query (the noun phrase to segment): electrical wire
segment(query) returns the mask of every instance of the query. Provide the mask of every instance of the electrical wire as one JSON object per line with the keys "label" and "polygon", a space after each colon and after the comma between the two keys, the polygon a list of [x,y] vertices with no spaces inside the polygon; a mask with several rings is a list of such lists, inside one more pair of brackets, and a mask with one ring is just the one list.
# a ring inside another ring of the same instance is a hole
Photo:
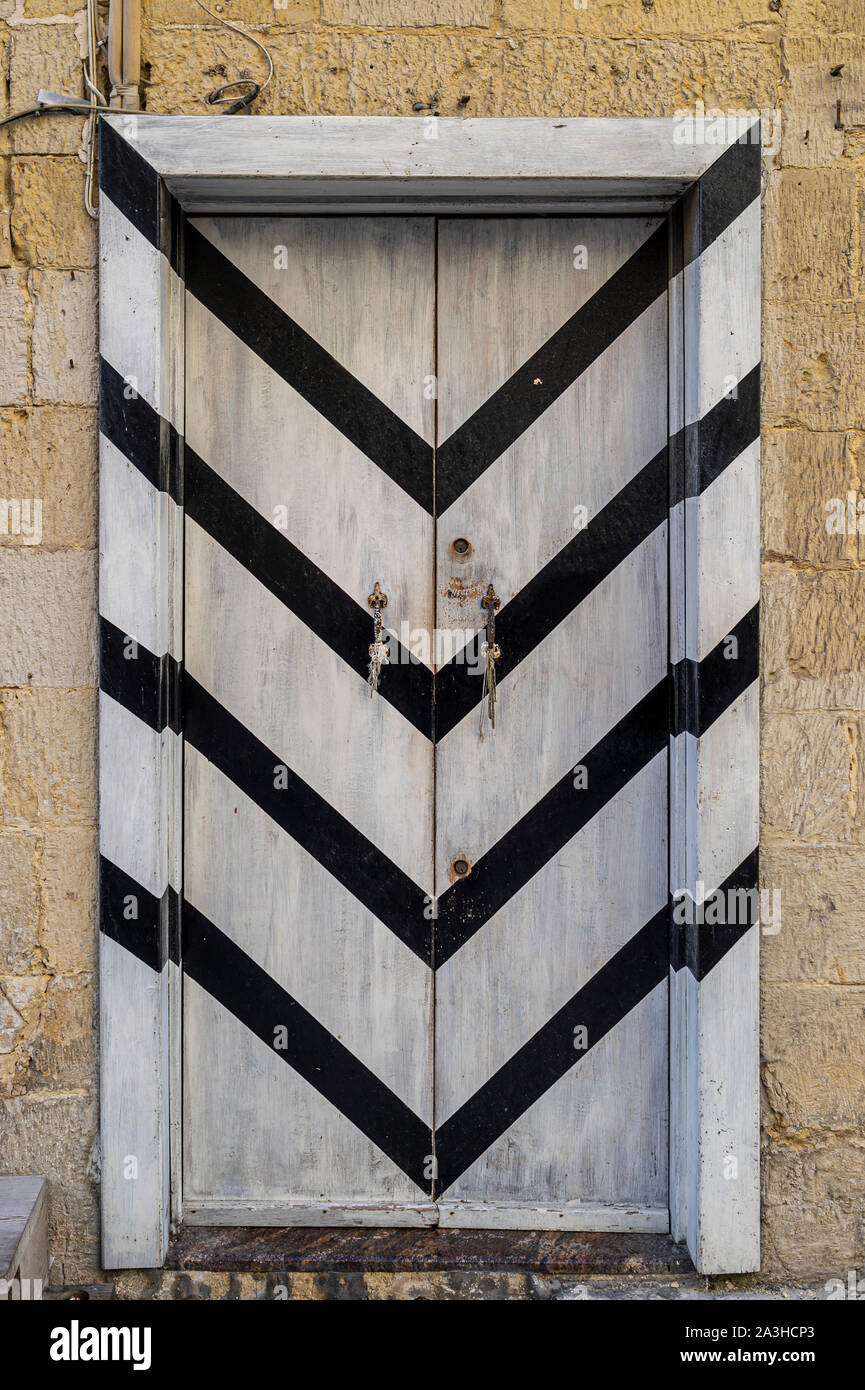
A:
{"label": "electrical wire", "polygon": [[84,202],[86,211],[91,218],[98,218],[98,206],[95,198],[96,172],[96,122],[100,112],[108,112],[111,108],[96,84],[96,71],[100,42],[97,30],[96,0],[87,0],[87,53],[83,69],[84,81],[88,96],[84,99],[71,97],[67,100],[61,95],[40,91],[37,105],[14,112],[0,120],[0,128],[26,118],[48,114],[65,114],[87,119],[84,144],[86,169]]}
{"label": "electrical wire", "polygon": [[71,115],[87,119],[87,130],[85,136],[85,151],[86,165],[84,202],[86,211],[91,218],[98,218],[98,207],[94,200],[96,145],[96,120],[99,112],[108,112],[111,108],[105,104],[97,105],[94,99],[89,102],[73,99],[67,105],[55,101],[43,103],[30,108],[25,108],[12,113],[0,120],[0,128],[29,117],[58,114]]}
{"label": "electrical wire", "polygon": [[89,216],[95,220],[98,216],[98,204],[94,196],[96,177],[96,152],[97,144],[96,135],[98,111],[104,108],[105,98],[96,85],[96,75],[97,55],[100,44],[97,31],[96,0],[87,0],[87,35],[88,41],[87,60],[84,66],[84,80],[90,96],[90,110],[85,141],[86,159],[85,198],[85,207]]}
{"label": "electrical wire", "polygon": [[[251,78],[242,78],[227,82],[208,94],[205,99],[211,105],[219,105],[227,103],[226,108],[221,114],[230,115],[247,108],[262,94],[270,82],[274,71],[273,59],[266,47],[252,35],[214,13],[200,0],[195,0],[200,8],[216,22],[250,42],[264,55],[268,65],[268,74],[264,82],[260,84]],[[226,94],[246,84],[250,89],[238,98]]]}
{"label": "electrical wire", "polygon": [[[104,42],[98,38],[96,0],[87,0],[87,53],[83,73],[88,99],[69,98],[67,105],[59,98],[16,111],[0,119],[0,128],[29,117],[37,117],[47,114],[66,114],[88,119],[85,140],[85,207],[89,217],[98,218],[98,205],[94,199],[96,155],[96,121],[100,112],[110,112],[112,108],[96,84],[97,53]],[[200,0],[195,0],[200,8],[217,23],[251,43],[263,54],[268,66],[267,76],[262,84],[251,78],[240,78],[225,83],[208,94],[205,100],[211,105],[225,105],[224,115],[229,115],[248,108],[265,90],[273,77],[274,65],[269,49],[252,35],[213,12]],[[241,87],[249,88],[238,97],[231,94]]]}
{"label": "electrical wire", "polygon": [[45,104],[19,110],[0,119],[0,128],[27,117],[57,114],[75,115],[82,119],[87,117],[92,108],[99,112],[107,112],[111,109],[107,104],[93,108],[89,105],[79,101],[76,105],[74,99],[70,99],[70,105],[50,104]]}

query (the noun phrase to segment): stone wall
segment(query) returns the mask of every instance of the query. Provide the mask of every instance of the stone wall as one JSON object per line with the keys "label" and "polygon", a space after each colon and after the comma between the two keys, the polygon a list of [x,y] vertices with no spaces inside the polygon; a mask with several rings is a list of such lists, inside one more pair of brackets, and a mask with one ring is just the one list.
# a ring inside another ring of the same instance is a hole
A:
{"label": "stone wall", "polygon": [[[766,160],[764,288],[763,884],[782,891],[783,930],[763,941],[764,1271],[776,1275],[839,1274],[865,1263],[865,540],[826,532],[826,502],[865,487],[865,300],[861,281],[865,168],[865,0],[585,0],[337,0],[224,0],[220,10],[266,39],[277,70],[258,112],[405,115],[417,105],[444,115],[671,115],[683,107],[762,110],[778,136]],[[59,114],[0,131],[0,496],[42,500],[41,535],[0,535],[0,1160],[5,1171],[45,1173],[51,1178],[54,1281],[90,1278],[98,1270],[95,879],[96,237],[83,206],[82,122]],[[253,49],[212,23],[191,0],[144,0],[143,55],[147,111],[202,114],[204,95],[222,80],[262,70]],[[80,94],[84,26],[80,0],[0,0],[0,113],[31,105],[40,86]]]}

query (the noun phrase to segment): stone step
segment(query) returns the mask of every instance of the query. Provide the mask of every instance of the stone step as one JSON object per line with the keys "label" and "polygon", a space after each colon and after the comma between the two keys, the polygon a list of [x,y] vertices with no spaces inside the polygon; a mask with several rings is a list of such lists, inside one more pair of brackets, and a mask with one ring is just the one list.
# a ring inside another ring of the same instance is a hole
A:
{"label": "stone step", "polygon": [[47,1181],[41,1177],[10,1177],[0,1177],[0,1301],[41,1297],[42,1288],[47,1284],[48,1266],[48,1218]]}

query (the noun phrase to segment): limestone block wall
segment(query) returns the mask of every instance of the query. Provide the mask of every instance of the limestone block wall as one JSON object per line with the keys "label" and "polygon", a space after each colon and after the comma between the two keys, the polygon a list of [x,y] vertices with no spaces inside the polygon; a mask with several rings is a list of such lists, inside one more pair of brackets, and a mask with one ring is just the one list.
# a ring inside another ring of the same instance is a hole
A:
{"label": "limestone block wall", "polygon": [[[684,108],[761,111],[774,137],[764,165],[763,886],[781,890],[782,928],[763,942],[764,1272],[841,1275],[865,1261],[865,536],[826,531],[827,503],[865,490],[865,308],[862,234],[865,203],[865,0],[466,0],[221,0],[220,13],[249,26],[271,48],[276,71],[259,113],[503,115],[673,115]],[[0,1161],[1,1171],[45,1173],[51,1180],[53,1279],[85,1279],[98,1271],[95,862],[96,576],[96,234],[83,206],[82,121],[56,114],[0,130],[0,497],[23,505],[0,513]],[[211,22],[192,0],[143,0],[144,107],[151,112],[204,113],[204,95],[223,80],[264,70],[253,49]],[[0,114],[32,104],[40,86],[80,95],[85,16],[79,0],[0,0]]]}

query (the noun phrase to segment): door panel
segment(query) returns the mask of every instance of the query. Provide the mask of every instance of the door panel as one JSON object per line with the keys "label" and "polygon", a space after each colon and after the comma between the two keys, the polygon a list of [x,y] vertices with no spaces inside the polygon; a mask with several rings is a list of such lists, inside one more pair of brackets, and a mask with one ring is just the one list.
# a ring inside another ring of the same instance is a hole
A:
{"label": "door panel", "polygon": [[[667,982],[616,1019],[617,977],[581,1013],[580,994],[666,905],[668,880],[666,705],[657,695],[667,673],[666,251],[657,221],[552,218],[443,220],[439,230],[438,330],[439,470],[446,482],[437,540],[437,621],[444,627],[479,630],[486,617],[478,602],[491,582],[501,601],[495,632],[502,649],[495,732],[480,709],[482,663],[451,666],[451,684],[474,688],[475,701],[436,717],[436,872],[440,906],[436,937],[436,1141],[442,1197],[451,1223],[483,1223],[483,1204],[630,1204],[656,1211],[649,1224],[664,1222],[667,1199]],[[590,1048],[582,1059],[572,1032],[585,1024]],[[470,875],[455,882],[452,865],[459,856],[471,863]],[[490,1219],[521,1224],[514,1211]],[[453,549],[457,537],[471,544],[462,556]]]}
{"label": "door panel", "polygon": [[[373,621],[366,600],[378,580],[387,594],[389,623],[432,624],[432,519],[428,511],[358,445],[358,411],[378,409],[385,428],[409,427],[426,450],[431,494],[433,406],[423,380],[433,372],[434,229],[429,221],[390,219],[223,220],[196,221],[191,239],[187,310],[188,395],[187,402],[185,899],[199,938],[184,1001],[184,1196],[200,1215],[233,1201],[274,1203],[417,1202],[425,1191],[392,1156],[412,1146],[414,1176],[421,1175],[432,1115],[432,980],[422,943],[432,927],[416,906],[433,889],[431,700],[413,723],[388,699],[371,699],[364,672]],[[212,974],[211,945],[226,953],[225,937],[241,954],[217,1001],[196,983]],[[411,882],[412,933],[399,933],[402,883]]]}
{"label": "door panel", "polygon": [[[667,555],[666,231],[657,221],[555,218],[196,219],[188,233],[185,588],[184,1205],[191,1220],[667,1229]],[[481,597],[491,582],[500,598],[497,729],[481,718]],[[377,580],[386,594],[391,657],[374,698],[365,679],[373,626],[367,598]]]}

